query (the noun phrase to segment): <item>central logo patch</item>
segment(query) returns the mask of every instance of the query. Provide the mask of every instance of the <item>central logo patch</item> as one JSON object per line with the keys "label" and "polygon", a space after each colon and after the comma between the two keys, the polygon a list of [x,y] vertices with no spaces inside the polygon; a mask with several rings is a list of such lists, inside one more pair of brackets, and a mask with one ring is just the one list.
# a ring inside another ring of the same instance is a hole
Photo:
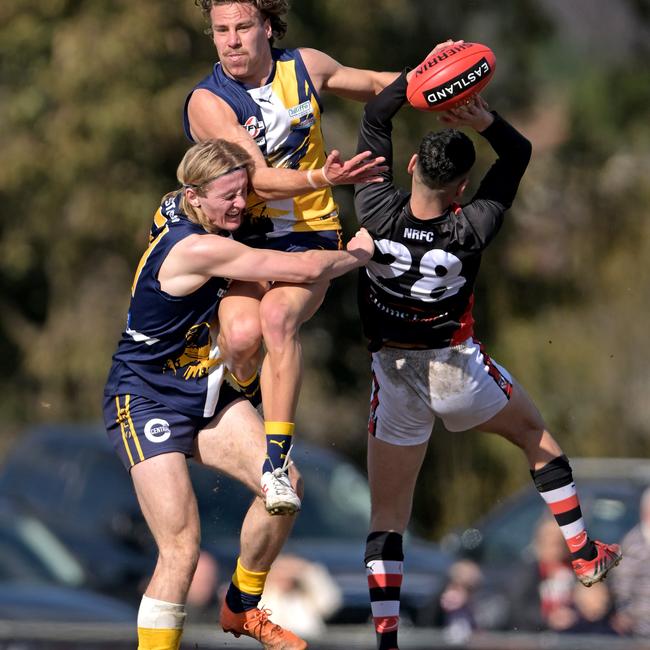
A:
{"label": "central logo patch", "polygon": [[169,424],[165,419],[155,418],[147,422],[144,427],[144,433],[146,438],[153,443],[160,443],[169,439],[171,435]]}

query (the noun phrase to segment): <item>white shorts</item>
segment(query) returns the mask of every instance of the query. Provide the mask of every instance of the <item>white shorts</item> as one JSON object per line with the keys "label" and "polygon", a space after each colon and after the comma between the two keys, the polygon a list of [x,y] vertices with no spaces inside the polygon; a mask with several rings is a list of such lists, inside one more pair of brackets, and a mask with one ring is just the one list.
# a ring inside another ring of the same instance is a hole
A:
{"label": "white shorts", "polygon": [[414,445],[428,441],[437,416],[441,419],[447,430],[452,432],[468,430],[492,418],[508,403],[512,389],[512,380],[508,372],[489,358],[479,343],[470,338],[459,345],[440,349],[402,349],[385,347],[372,354],[373,383],[370,406],[369,433],[379,439],[395,445]]}

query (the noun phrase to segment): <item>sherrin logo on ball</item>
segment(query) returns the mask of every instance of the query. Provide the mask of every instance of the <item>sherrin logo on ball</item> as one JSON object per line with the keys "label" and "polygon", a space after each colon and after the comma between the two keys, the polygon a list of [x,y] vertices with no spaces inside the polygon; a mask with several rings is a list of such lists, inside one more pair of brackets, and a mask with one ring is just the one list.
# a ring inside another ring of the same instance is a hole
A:
{"label": "sherrin logo on ball", "polygon": [[417,67],[410,77],[407,88],[407,99],[412,106],[420,110],[429,111],[443,111],[462,103],[481,90],[486,86],[494,74],[496,61],[494,53],[487,46],[477,43],[458,43],[429,56]]}

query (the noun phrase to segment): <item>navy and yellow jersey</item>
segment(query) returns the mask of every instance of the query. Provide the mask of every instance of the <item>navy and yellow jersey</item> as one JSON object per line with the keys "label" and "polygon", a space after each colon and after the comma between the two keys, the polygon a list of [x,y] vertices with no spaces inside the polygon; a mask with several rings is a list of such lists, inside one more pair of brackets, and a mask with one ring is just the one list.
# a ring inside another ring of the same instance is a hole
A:
{"label": "navy and yellow jersey", "polygon": [[179,190],[163,196],[160,205],[154,214],[149,237],[149,245],[153,242],[164,228],[182,219],[187,220],[181,206],[181,201],[183,192]]}
{"label": "navy and yellow jersey", "polygon": [[182,297],[172,296],[163,291],[157,278],[162,263],[173,246],[188,236],[208,234],[202,227],[190,221],[179,211],[170,206],[175,205],[173,198],[162,202],[163,211],[167,208],[166,219],[152,226],[153,237],[138,265],[132,285],[131,298],[126,327],[115,354],[105,389],[105,395],[131,394],[149,398],[187,415],[211,418],[217,404],[224,371],[217,346],[213,322],[220,300],[225,294],[230,281],[223,278],[212,278],[191,294]]}
{"label": "navy and yellow jersey", "polygon": [[[197,85],[187,97],[184,112],[184,127],[187,137],[192,140],[188,112],[188,103],[193,92],[198,89],[208,90],[226,102],[235,113],[239,122],[253,138],[270,166],[302,170],[315,169],[323,166],[326,159],[325,146],[321,129],[322,108],[319,97],[308,74],[298,49],[272,49],[273,67],[267,82],[260,87],[249,87],[227,76],[220,63],[215,64],[213,71]],[[264,201],[253,192],[249,194],[247,208],[257,230],[263,229],[269,237],[283,236],[295,232],[340,229],[337,207],[330,188],[326,187],[288,199]]]}

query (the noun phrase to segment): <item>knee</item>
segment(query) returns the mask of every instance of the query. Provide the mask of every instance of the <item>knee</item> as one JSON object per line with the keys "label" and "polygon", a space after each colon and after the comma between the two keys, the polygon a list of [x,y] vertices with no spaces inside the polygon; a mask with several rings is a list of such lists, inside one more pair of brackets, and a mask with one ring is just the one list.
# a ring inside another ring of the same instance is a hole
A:
{"label": "knee", "polygon": [[538,447],[545,433],[545,425],[541,418],[530,417],[524,418],[511,431],[502,433],[501,435],[520,448],[524,450]]}
{"label": "knee", "polygon": [[245,354],[254,355],[259,349],[261,344],[262,332],[260,322],[258,318],[250,317],[243,317],[235,322],[222,328],[220,336],[221,342],[227,354],[238,356]]}
{"label": "knee", "polygon": [[261,327],[266,345],[271,346],[279,344],[296,336],[298,329],[298,324],[296,316],[290,306],[286,302],[275,300],[273,301],[263,301],[260,312]]}
{"label": "knee", "polygon": [[172,565],[176,570],[192,576],[197,565],[200,552],[200,536],[193,531],[185,531],[170,537],[168,541],[159,544],[159,555],[161,561]]}

